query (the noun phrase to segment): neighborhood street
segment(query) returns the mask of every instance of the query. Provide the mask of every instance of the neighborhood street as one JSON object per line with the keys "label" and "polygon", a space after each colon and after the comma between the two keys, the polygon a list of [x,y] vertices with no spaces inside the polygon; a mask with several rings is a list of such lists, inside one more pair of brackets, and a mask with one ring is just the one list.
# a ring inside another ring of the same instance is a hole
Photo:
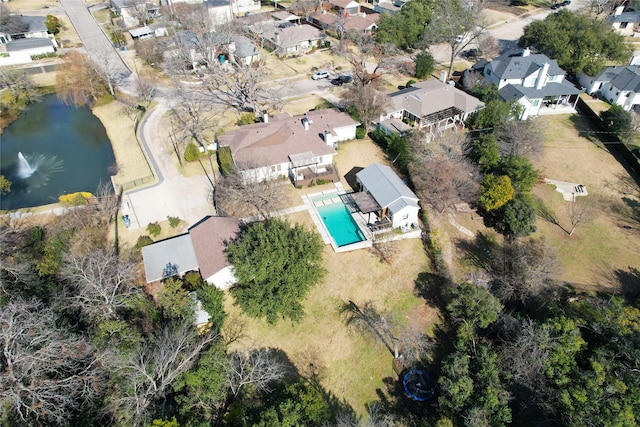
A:
{"label": "neighborhood street", "polygon": [[[178,171],[173,161],[168,144],[158,134],[159,124],[166,112],[171,108],[170,101],[173,97],[167,88],[157,88],[155,100],[159,103],[153,110],[149,111],[139,126],[139,137],[158,178],[158,182],[148,187],[126,191],[123,197],[122,214],[129,215],[131,229],[144,228],[151,222],[164,221],[169,216],[176,216],[191,225],[207,215],[215,214],[211,198],[212,184],[206,175],[195,177],[184,177]],[[97,63],[109,68],[108,72],[116,72],[123,78],[118,88],[130,93],[134,77],[120,55],[81,0],[61,0],[61,4],[72,22],[87,52]],[[530,16],[522,17],[514,17],[503,23],[494,24],[489,30],[492,35],[500,41],[501,49],[515,46],[516,41],[522,34],[524,27],[533,20],[544,19],[552,10],[544,10]],[[329,79],[313,80],[307,78],[293,77],[277,83],[283,99],[313,93],[329,98],[333,97]],[[447,62],[449,54],[445,46],[435,46],[432,50],[436,61]],[[581,6],[578,0],[574,0],[570,6],[573,10]]]}

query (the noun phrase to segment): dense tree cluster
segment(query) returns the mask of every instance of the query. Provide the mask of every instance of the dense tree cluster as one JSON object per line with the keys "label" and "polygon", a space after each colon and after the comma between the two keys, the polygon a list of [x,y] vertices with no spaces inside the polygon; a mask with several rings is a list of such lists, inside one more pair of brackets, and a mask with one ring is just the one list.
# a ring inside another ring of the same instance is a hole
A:
{"label": "dense tree cluster", "polygon": [[583,72],[588,75],[595,76],[611,61],[619,63],[627,62],[630,56],[630,52],[626,46],[623,37],[614,32],[608,20],[597,19],[585,14],[578,14],[563,8],[556,13],[548,15],[543,21],[535,21],[525,27],[524,32],[518,43],[523,47],[531,47],[553,59],[557,60],[559,66],[567,72],[573,74]]}

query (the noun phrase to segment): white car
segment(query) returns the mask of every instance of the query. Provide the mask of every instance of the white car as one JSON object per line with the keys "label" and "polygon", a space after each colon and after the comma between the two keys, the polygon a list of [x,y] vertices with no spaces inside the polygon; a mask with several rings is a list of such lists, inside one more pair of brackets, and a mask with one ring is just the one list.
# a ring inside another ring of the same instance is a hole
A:
{"label": "white car", "polygon": [[314,80],[325,79],[329,77],[329,73],[326,71],[319,71],[314,74],[313,73],[312,79]]}

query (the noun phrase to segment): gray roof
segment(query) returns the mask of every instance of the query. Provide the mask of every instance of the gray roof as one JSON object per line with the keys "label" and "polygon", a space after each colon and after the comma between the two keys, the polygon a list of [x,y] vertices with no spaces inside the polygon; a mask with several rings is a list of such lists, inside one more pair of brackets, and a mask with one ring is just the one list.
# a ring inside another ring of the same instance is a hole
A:
{"label": "gray roof", "polygon": [[272,13],[272,17],[276,20],[289,21],[296,21],[300,19],[300,17],[287,11],[280,11]]}
{"label": "gray roof", "polygon": [[612,85],[621,91],[629,91],[637,93],[640,93],[640,66],[626,66],[620,70],[614,78],[610,81]]}
{"label": "gray roof", "polygon": [[156,242],[142,248],[146,279],[148,283],[161,280],[165,278],[178,274],[183,274],[189,271],[198,269],[199,265],[189,233]]}
{"label": "gray roof", "polygon": [[594,81],[609,82],[622,71],[625,67],[616,66],[612,66],[604,69],[600,74],[593,78]]}
{"label": "gray roof", "polygon": [[612,22],[616,22],[624,23],[622,22],[633,23],[639,23],[640,21],[640,12],[638,11],[634,11],[630,12],[624,12],[618,15],[612,16],[609,18]]}
{"label": "gray roof", "polygon": [[27,38],[15,40],[10,42],[6,43],[6,48],[7,52],[16,52],[35,48],[44,47],[50,47],[54,45],[51,40],[47,38],[37,38]]}
{"label": "gray roof", "polygon": [[568,82],[564,81],[562,83],[552,82],[548,83],[540,89],[536,89],[535,87],[525,87],[521,85],[508,85],[499,90],[500,96],[507,101],[519,99],[526,96],[529,99],[538,99],[546,97],[575,95],[584,92]]}
{"label": "gray roof", "polygon": [[526,56],[522,56],[526,49],[513,49],[491,60],[493,72],[496,77],[500,79],[523,79],[531,75],[542,68],[545,63],[549,64],[548,75],[564,75],[565,73],[559,66],[556,60],[551,59],[543,54],[529,54]]}
{"label": "gray roof", "polygon": [[380,206],[382,208],[389,208],[392,212],[396,212],[406,206],[411,206],[418,207],[418,198],[411,190],[390,167],[376,163],[374,163],[356,174],[357,179],[362,183]]}
{"label": "gray roof", "polygon": [[28,30],[26,31],[30,33],[37,32],[48,32],[47,28],[45,24],[46,18],[43,16],[27,16],[23,15],[22,18],[23,23],[27,26]]}
{"label": "gray roof", "polygon": [[232,36],[232,40],[236,46],[236,50],[235,55],[240,58],[251,57],[259,54],[259,50],[252,41],[248,38],[244,36]]}
{"label": "gray roof", "polygon": [[141,27],[129,30],[130,35],[134,38],[146,35],[152,34],[155,32],[150,27],[146,26],[142,27]]}
{"label": "gray roof", "polygon": [[386,119],[380,122],[378,125],[386,129],[387,131],[399,134],[410,131],[413,128],[399,119],[393,118],[389,118],[391,119]]}
{"label": "gray roof", "polygon": [[[272,22],[261,23],[255,26],[254,30],[262,37],[269,40],[277,46],[283,48],[289,48],[300,44],[306,41],[312,41],[324,39],[327,37],[322,31],[310,25],[305,24],[299,25],[281,25],[277,26],[272,24]],[[279,42],[276,41],[278,37]]]}
{"label": "gray roof", "polygon": [[483,108],[485,104],[476,98],[456,88],[452,85],[444,83],[435,79],[416,83],[412,86],[393,93],[389,95],[393,104],[393,111],[397,111],[404,110],[410,112],[416,116],[421,117],[448,109],[454,107],[465,113],[473,112]]}

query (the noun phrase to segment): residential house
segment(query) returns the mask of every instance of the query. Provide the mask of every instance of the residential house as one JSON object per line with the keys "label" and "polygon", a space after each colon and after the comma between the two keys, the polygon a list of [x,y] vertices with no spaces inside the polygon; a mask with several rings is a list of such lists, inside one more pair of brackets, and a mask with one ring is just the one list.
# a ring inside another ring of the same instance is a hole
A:
{"label": "residential house", "polygon": [[640,11],[633,10],[625,10],[625,6],[618,6],[615,10],[612,16],[609,17],[613,28],[618,34],[625,36],[633,36],[635,32],[640,32]]}
{"label": "residential house", "polygon": [[360,13],[360,5],[357,1],[351,0],[330,0],[330,5],[332,9],[336,11],[340,15],[345,16],[356,15]]}
{"label": "residential house", "polygon": [[405,230],[412,228],[418,228],[419,199],[415,194],[390,167],[376,163],[374,163],[356,173],[356,181],[359,187],[359,191],[350,195],[362,213],[375,212],[377,219],[373,226],[383,227],[386,225],[392,228],[401,228]]}
{"label": "residential house", "polygon": [[476,112],[484,107],[484,103],[452,85],[439,80],[433,79],[416,83],[411,86],[389,95],[391,99],[391,105],[380,118],[377,126],[389,133],[402,133],[410,129],[409,124],[427,132],[430,138],[434,137],[449,129],[456,130],[460,127],[465,127],[464,123],[469,115]]}
{"label": "residential house", "polygon": [[540,112],[541,108],[548,107],[556,108],[558,105],[574,107],[581,90],[564,80],[565,72],[558,66],[557,62],[543,54],[532,54],[528,48],[511,50],[485,63],[483,67],[476,66],[475,69],[480,70],[488,81],[497,84],[501,98],[508,101],[517,101],[522,107],[523,111],[520,118],[524,120],[531,116],[537,116]]}
{"label": "residential house", "polygon": [[191,61],[191,65],[194,69],[201,65],[206,66],[214,61],[218,61],[225,64],[242,63],[248,65],[259,59],[259,51],[249,38],[243,36],[231,35],[221,32],[210,32],[202,34],[197,34],[192,31],[178,31],[176,34],[176,43],[181,46],[175,50],[168,53],[176,54],[184,48],[188,48],[189,52],[188,61]]}
{"label": "residential house", "polygon": [[190,271],[198,270],[205,281],[221,289],[227,289],[236,282],[232,268],[228,263],[224,252],[227,242],[237,237],[239,227],[237,219],[232,218],[208,216],[189,228],[186,233],[156,242],[142,248],[142,252],[147,284],[175,276],[180,276]]}
{"label": "residential house", "polygon": [[261,123],[246,125],[218,136],[217,141],[218,148],[229,147],[235,166],[244,173],[246,180],[257,181],[289,177],[293,182],[305,180],[309,176],[320,176],[333,172],[333,157],[336,153],[335,149],[338,142],[354,139],[358,123],[347,114],[336,109],[326,109],[324,110],[310,111],[302,115],[294,116],[284,113],[271,117],[265,114]]}
{"label": "residential house", "polygon": [[143,40],[156,37],[164,37],[168,35],[167,26],[166,22],[158,22],[156,23],[152,23],[146,26],[134,28],[129,30],[131,37],[135,40]]}
{"label": "residential house", "polygon": [[125,28],[138,27],[136,26],[145,25],[155,18],[159,16],[160,9],[160,5],[146,0],[110,0],[110,5],[112,13],[121,17]]}
{"label": "residential house", "polygon": [[630,111],[640,104],[640,65],[629,65],[627,66],[614,66],[605,68],[600,74],[594,77],[590,77],[582,73],[578,77],[580,83],[587,93],[594,95],[596,94],[610,103],[622,106],[626,111]]}
{"label": "residential house", "polygon": [[278,11],[273,13],[272,12],[271,16],[274,20],[281,23],[284,22],[299,24],[301,23],[301,18],[298,16],[287,11]]}
{"label": "residential house", "polygon": [[49,39],[54,47],[57,47],[55,37],[49,33],[45,24],[46,18],[42,16],[12,15],[10,19],[3,20],[3,22],[0,26],[0,45],[16,40],[33,38],[38,39]]}
{"label": "residential house", "polygon": [[318,29],[310,25],[305,24],[299,25],[292,24],[288,22],[278,23],[270,21],[253,24],[251,28],[263,41],[266,48],[277,52],[279,56],[285,56],[305,53],[316,47],[321,46],[327,36]]}
{"label": "residential house", "polygon": [[314,12],[307,17],[307,21],[313,25],[323,30],[333,31],[340,35],[352,31],[357,31],[366,34],[373,34],[377,29],[377,22],[379,18],[379,13],[370,14],[360,13],[356,15],[345,16],[334,13],[323,12]]}

